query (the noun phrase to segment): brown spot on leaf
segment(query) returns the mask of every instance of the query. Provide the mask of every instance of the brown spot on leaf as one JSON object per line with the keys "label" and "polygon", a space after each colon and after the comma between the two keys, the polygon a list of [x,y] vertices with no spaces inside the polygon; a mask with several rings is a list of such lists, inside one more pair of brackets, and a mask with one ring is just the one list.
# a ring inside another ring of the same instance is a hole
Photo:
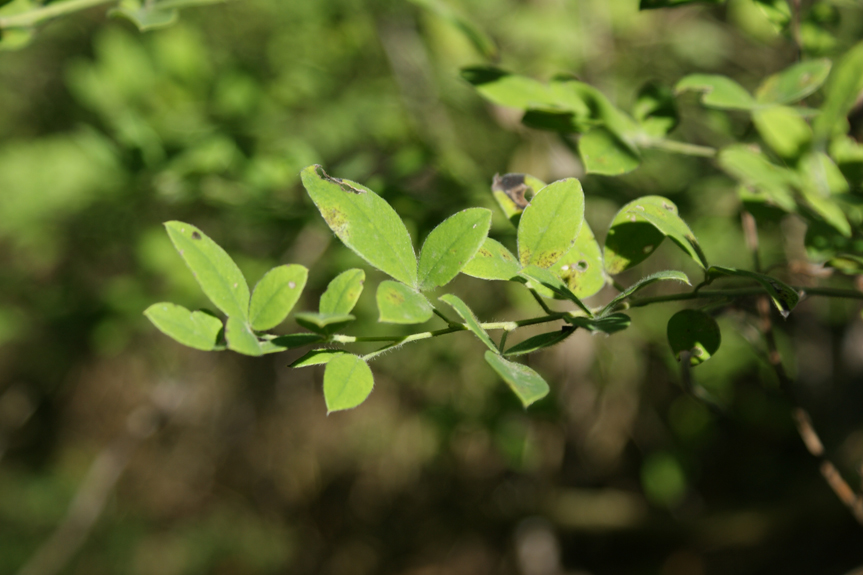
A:
{"label": "brown spot on leaf", "polygon": [[197,231],[193,231],[191,235],[192,239],[197,240],[203,239],[202,238],[201,234]]}

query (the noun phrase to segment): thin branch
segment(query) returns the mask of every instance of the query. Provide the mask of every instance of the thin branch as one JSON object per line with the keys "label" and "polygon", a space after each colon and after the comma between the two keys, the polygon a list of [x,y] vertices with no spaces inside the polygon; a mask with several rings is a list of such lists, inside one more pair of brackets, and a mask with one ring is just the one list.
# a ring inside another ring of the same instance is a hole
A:
{"label": "thin branch", "polygon": [[66,0],[25,12],[0,18],[0,29],[17,28],[30,28],[40,23],[56,17],[65,15],[80,11],[104,4],[114,3],[118,0]]}

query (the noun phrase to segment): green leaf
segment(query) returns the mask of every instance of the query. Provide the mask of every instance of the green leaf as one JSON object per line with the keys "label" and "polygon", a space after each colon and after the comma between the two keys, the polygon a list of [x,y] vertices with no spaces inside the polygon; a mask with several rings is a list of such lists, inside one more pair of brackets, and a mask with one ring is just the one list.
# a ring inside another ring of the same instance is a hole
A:
{"label": "green leaf", "polygon": [[721,333],[717,324],[713,318],[702,311],[687,309],[679,312],[670,318],[667,327],[667,338],[676,359],[680,362],[682,352],[688,352],[691,366],[696,366],[710,359],[716,352],[720,346],[721,340]]}
{"label": "green leaf", "polygon": [[483,97],[497,105],[522,109],[556,107],[556,99],[547,85],[527,77],[514,74],[498,68],[487,66],[476,66],[462,69],[461,76],[476,88]]}
{"label": "green leaf", "polygon": [[463,274],[481,279],[508,281],[517,276],[521,267],[514,255],[501,244],[492,238],[486,238],[483,244],[474,256],[462,270]]}
{"label": "green leaf", "polygon": [[640,0],[639,10],[644,10],[662,8],[677,7],[695,3],[702,3],[719,4],[724,3],[725,0]]}
{"label": "green leaf", "polygon": [[491,351],[485,351],[485,360],[512,389],[521,401],[525,408],[549,394],[549,386],[539,374],[527,366],[509,361]]}
{"label": "green leaf", "polygon": [[273,337],[267,340],[266,343],[278,347],[280,351],[298,348],[303,346],[322,342],[325,339],[320,335],[316,333],[297,333],[295,334],[290,334]]}
{"label": "green leaf", "polygon": [[702,104],[708,107],[726,110],[752,110],[759,106],[757,101],[741,86],[729,78],[719,75],[694,74],[685,77],[678,82],[674,89],[677,94],[688,91],[702,92],[701,100]]}
{"label": "green leaf", "polygon": [[641,131],[637,122],[611,103],[605,95],[593,86],[576,80],[571,77],[558,77],[553,80],[550,87],[560,107],[573,111],[585,128],[578,131],[587,131],[588,127],[603,126],[617,137],[631,145],[631,138],[638,136]]}
{"label": "green leaf", "polygon": [[356,319],[353,315],[347,314],[333,314],[306,312],[301,312],[294,315],[295,321],[303,327],[317,333],[328,335],[333,333]]}
{"label": "green leaf", "polygon": [[244,320],[233,316],[229,316],[225,328],[225,335],[228,349],[247,355],[254,356],[260,356],[264,353],[257,337],[253,332],[248,323]]}
{"label": "green leaf", "polygon": [[823,143],[830,139],[835,134],[847,132],[847,116],[855,104],[859,95],[863,89],[863,42],[859,42],[843,56],[834,68],[825,89],[827,98],[821,108],[821,114],[814,119],[813,125],[816,141]]}
{"label": "green leaf", "polygon": [[1,31],[0,38],[0,51],[11,51],[20,49],[30,45],[36,34],[36,28],[6,28]]}
{"label": "green leaf", "polygon": [[582,299],[594,295],[604,287],[606,283],[601,249],[588,223],[585,221],[572,248],[553,265],[549,270],[562,279],[575,296]]}
{"label": "green leaf", "polygon": [[647,134],[654,137],[663,137],[676,127],[679,117],[673,91],[666,86],[652,82],[645,85],[639,90],[633,110],[633,116]]}
{"label": "green leaf", "polygon": [[263,331],[273,328],[284,321],[298,300],[307,281],[308,271],[304,266],[293,264],[276,267],[266,273],[256,286],[251,298],[249,315],[251,326],[254,330]]}
{"label": "green leaf", "polygon": [[570,326],[563,326],[560,330],[541,334],[531,337],[509,348],[504,355],[513,357],[528,354],[557,344],[563,341],[575,332],[574,328]]}
{"label": "green leaf", "polygon": [[668,270],[666,271],[660,271],[642,278],[638,281],[619,294],[605,306],[599,315],[603,316],[617,304],[622,301],[628,298],[638,291],[649,285],[658,281],[672,280],[679,281],[688,285],[692,285],[685,273],[675,270]]}
{"label": "green leaf", "polygon": [[182,344],[199,350],[210,351],[216,348],[217,337],[223,326],[220,320],[206,313],[199,311],[192,312],[182,306],[167,302],[161,302],[150,306],[144,311],[144,315],[162,332]]}
{"label": "green leaf", "polygon": [[711,266],[707,271],[707,281],[710,282],[718,276],[722,275],[742,277],[754,280],[762,286],[770,297],[772,302],[780,312],[785,319],[799,302],[800,296],[793,288],[773,277],[751,271],[719,266]]}
{"label": "green leaf", "polygon": [[788,212],[796,212],[796,202],[793,196],[792,187],[799,185],[799,178],[794,172],[784,167],[774,164],[759,150],[743,144],[737,144],[725,148],[720,151],[718,159],[721,168],[742,183],[766,195],[770,202]]}
{"label": "green leaf", "polygon": [[641,159],[637,151],[606,128],[598,127],[592,129],[581,137],[578,144],[579,153],[584,164],[586,172],[596,174],[612,176],[620,175],[636,169],[641,164]]}
{"label": "green leaf", "polygon": [[753,121],[763,140],[783,159],[792,160],[798,158],[808,147],[811,142],[813,134],[809,124],[792,108],[784,106],[772,106],[756,110],[753,115]]}
{"label": "green leaf", "polygon": [[526,126],[533,129],[565,133],[580,133],[587,130],[590,126],[585,124],[582,120],[571,111],[530,109],[524,113],[521,121]]}
{"label": "green leaf", "polygon": [[465,326],[479,338],[487,347],[495,353],[499,353],[498,349],[469,307],[459,298],[452,294],[446,294],[438,298],[442,301],[449,304],[465,322]]}
{"label": "green leaf", "polygon": [[523,266],[531,264],[544,268],[550,267],[570,249],[579,233],[584,217],[584,196],[580,182],[572,177],[549,184],[537,193],[523,212],[518,227],[518,244],[519,260]]}
{"label": "green leaf", "polygon": [[301,175],[304,186],[330,228],[344,244],[373,266],[388,274],[397,280],[415,287],[417,283],[417,266],[410,236],[403,222],[388,203],[371,190],[357,183],[328,176],[319,165],[312,165],[303,170]]}
{"label": "green leaf", "polygon": [[827,155],[819,152],[807,154],[800,162],[800,168],[803,178],[803,183],[801,191],[809,206],[826,222],[842,233],[845,237],[850,237],[852,233],[851,227],[844,212],[834,199],[836,195],[843,194],[849,190],[848,184],[841,172]]}
{"label": "green leaf", "polygon": [[498,60],[498,50],[493,40],[478,27],[469,20],[455,11],[450,6],[439,0],[409,0],[413,3],[426,9],[440,17],[448,22],[462,33],[465,37],[483,57],[489,60]]}
{"label": "green leaf", "polygon": [[531,175],[516,173],[510,173],[503,176],[495,175],[492,184],[492,190],[493,196],[507,218],[517,227],[521,214],[537,191],[542,189],[547,185]]}
{"label": "green leaf", "polygon": [[780,32],[786,29],[791,21],[791,10],[786,0],[753,0],[754,3],[767,18],[777,32]]}
{"label": "green leaf", "polygon": [[606,238],[604,257],[606,269],[610,274],[616,274],[639,263],[648,257],[656,249],[666,236],[671,238],[677,245],[703,268],[708,266],[706,259],[693,233],[684,221],[679,217],[676,205],[666,198],[659,196],[644,196],[625,205],[614,218]]}
{"label": "green leaf", "polygon": [[165,225],[171,241],[192,272],[204,292],[217,308],[230,317],[247,319],[250,297],[248,286],[240,270],[225,251],[196,227],[179,221],[168,221]]}
{"label": "green leaf", "polygon": [[320,299],[319,311],[324,314],[348,314],[353,310],[362,292],[366,273],[360,269],[350,269],[340,274],[330,282],[326,290]]}
{"label": "green leaf", "polygon": [[408,324],[415,324],[427,322],[433,315],[433,308],[425,296],[414,289],[401,283],[387,280],[379,284],[376,296],[379,313],[379,321],[387,323]]}
{"label": "green leaf", "polygon": [[594,332],[602,332],[608,335],[621,331],[627,328],[631,325],[631,318],[625,314],[617,312],[598,318],[591,318],[575,316],[566,319],[570,324]]}
{"label": "green leaf", "polygon": [[144,6],[137,9],[133,9],[125,7],[120,7],[109,10],[108,15],[112,17],[121,17],[131,22],[142,32],[149,31],[169,26],[175,23],[178,18],[178,11],[175,9],[163,9],[157,6]]}
{"label": "green leaf", "polygon": [[491,224],[491,212],[483,208],[470,208],[453,215],[437,226],[427,237],[420,252],[418,268],[418,277],[420,289],[424,291],[447,285],[475,255],[486,238]]}
{"label": "green leaf", "polygon": [[[593,315],[590,311],[572,291],[567,286],[562,279],[552,273],[551,271],[531,265],[524,268],[519,275],[528,282],[527,286],[536,289],[540,287],[544,287],[563,299],[568,299],[577,305],[589,315]],[[541,295],[543,295],[542,290],[538,290]]]}
{"label": "green leaf", "polygon": [[832,63],[827,59],[814,59],[793,65],[779,73],[773,75],[764,80],[755,93],[758,103],[787,104],[799,101],[816,91],[825,81],[829,75]]}
{"label": "green leaf", "polygon": [[863,231],[858,231],[850,238],[838,233],[834,227],[817,221],[809,221],[804,243],[808,257],[817,262],[826,262],[830,266],[841,270],[845,273],[856,273],[860,266],[858,261],[863,253]]}
{"label": "green leaf", "polygon": [[337,357],[331,358],[325,369],[323,386],[326,405],[329,413],[337,411],[351,409],[363,403],[371,392],[374,386],[373,375],[367,363],[361,358],[351,354],[342,354]]}
{"label": "green leaf", "polygon": [[289,365],[289,367],[298,368],[324,364],[341,355],[347,354],[347,352],[343,350],[325,349],[316,349],[310,351]]}

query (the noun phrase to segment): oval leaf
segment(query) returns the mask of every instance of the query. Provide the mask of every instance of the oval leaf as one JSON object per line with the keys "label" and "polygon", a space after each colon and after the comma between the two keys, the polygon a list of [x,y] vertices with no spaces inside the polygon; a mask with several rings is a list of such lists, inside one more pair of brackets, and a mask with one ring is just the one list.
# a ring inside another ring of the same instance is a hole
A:
{"label": "oval leaf", "polygon": [[662,137],[669,133],[678,123],[679,117],[673,91],[666,86],[652,82],[645,85],[639,90],[633,110],[633,115],[647,134],[654,137]]}
{"label": "oval leaf", "polygon": [[350,269],[340,274],[329,283],[326,290],[320,299],[319,311],[324,314],[348,314],[353,310],[362,292],[366,273],[360,269]]}
{"label": "oval leaf", "polygon": [[476,88],[482,96],[497,105],[525,109],[551,107],[555,107],[555,99],[547,85],[527,77],[514,74],[498,68],[487,66],[478,66],[461,69],[461,76]]}
{"label": "oval leaf", "polygon": [[762,103],[786,104],[796,102],[815,92],[824,82],[827,78],[831,68],[831,61],[827,59],[814,59],[793,65],[779,73],[773,75],[764,80],[756,91],[756,99]]}
{"label": "oval leaf", "polygon": [[753,121],[763,140],[778,154],[785,159],[793,159],[798,157],[805,151],[812,139],[812,131],[809,125],[793,108],[782,106],[772,106],[755,111],[753,115]]}
{"label": "oval leaf", "polygon": [[204,292],[217,308],[230,317],[247,318],[250,296],[247,283],[239,268],[225,251],[196,227],[179,221],[169,221],[164,224],[173,244],[192,272]]}
{"label": "oval leaf", "polygon": [[658,281],[671,280],[679,281],[688,285],[692,285],[685,273],[675,270],[668,270],[654,273],[641,279],[637,282],[619,294],[604,307],[600,315],[604,315],[609,311],[617,304],[647,286]]}
{"label": "oval leaf", "polygon": [[465,322],[465,326],[472,332],[491,350],[495,353],[499,353],[498,349],[469,307],[459,298],[452,294],[446,294],[438,298],[442,301],[448,303]]}
{"label": "oval leaf", "polygon": [[227,341],[227,347],[232,350],[245,355],[256,356],[261,356],[264,352],[258,339],[246,321],[235,317],[229,317],[226,323],[225,332],[225,337]]}
{"label": "oval leaf", "polygon": [[162,332],[182,344],[199,350],[208,351],[215,349],[218,335],[223,326],[220,320],[206,313],[199,311],[192,312],[182,306],[167,302],[161,302],[150,306],[144,311],[144,315]]}
{"label": "oval leaf", "polygon": [[826,99],[821,108],[821,113],[813,120],[813,127],[816,139],[820,142],[825,142],[838,132],[847,132],[846,117],[854,106],[863,88],[863,42],[859,42],[841,58],[833,70],[826,88]]}
{"label": "oval leaf", "polygon": [[415,324],[427,322],[433,315],[433,308],[425,296],[410,287],[398,282],[386,280],[379,284],[377,291],[376,298],[379,311],[379,321],[387,323],[408,324]]}
{"label": "oval leaf", "polygon": [[675,87],[675,92],[679,94],[686,91],[702,92],[701,103],[708,107],[729,110],[750,110],[756,108],[758,104],[748,91],[734,81],[727,77],[719,75],[694,74],[685,77],[679,81]]}
{"label": "oval leaf", "polygon": [[549,386],[539,374],[527,366],[509,361],[491,351],[485,351],[485,360],[511,388],[519,398],[525,407],[546,396],[549,391]]}
{"label": "oval leaf", "polygon": [[277,267],[267,272],[255,287],[250,303],[249,318],[253,329],[259,331],[271,329],[284,321],[298,300],[307,281],[308,271],[304,266],[292,264]]}
{"label": "oval leaf", "polygon": [[355,320],[355,316],[348,314],[330,314],[307,312],[301,312],[294,315],[294,319],[299,325],[317,333],[324,334],[331,334],[347,324]]}
{"label": "oval leaf", "polygon": [[606,285],[606,279],[601,250],[590,227],[585,220],[573,247],[549,269],[553,273],[562,279],[572,293],[579,298],[584,298],[594,295]]}
{"label": "oval leaf", "polygon": [[548,268],[561,258],[572,246],[580,231],[584,217],[584,196],[580,182],[572,177],[552,183],[539,191],[525,209],[520,220],[518,230],[518,246],[519,260],[522,265],[535,265],[542,268]]}
{"label": "oval leaf", "polygon": [[121,7],[109,10],[108,15],[112,17],[121,17],[131,22],[142,32],[163,28],[174,24],[178,18],[178,11],[175,9],[161,9],[157,7],[144,7],[134,9],[126,7]]}
{"label": "oval leaf", "polygon": [[679,217],[676,205],[666,198],[659,196],[645,196],[627,204],[616,215],[607,234],[604,252],[606,270],[611,274],[616,274],[639,263],[652,254],[665,237],[669,237],[702,267],[707,268],[707,261],[693,233],[684,221]]}
{"label": "oval leaf", "polygon": [[328,176],[319,165],[312,165],[303,170],[301,174],[303,185],[330,228],[344,244],[373,266],[402,282],[412,286],[417,286],[417,266],[410,236],[403,222],[388,203],[371,190],[357,183]]}
{"label": "oval leaf", "polygon": [[696,310],[682,310],[674,315],[669,321],[667,327],[667,337],[672,350],[677,360],[681,361],[681,353],[688,352],[692,366],[699,365],[714,355],[720,346],[721,340],[721,333],[715,320],[704,312]]}
{"label": "oval leaf", "polygon": [[768,294],[782,316],[786,318],[799,302],[800,294],[791,287],[777,279],[767,275],[746,270],[742,270],[720,266],[711,266],[707,271],[707,281],[709,282],[717,277],[722,275],[742,277],[754,280],[762,286]]}
{"label": "oval leaf", "polygon": [[336,411],[351,409],[363,403],[372,391],[374,384],[373,375],[367,363],[361,358],[351,354],[343,354],[331,359],[326,365],[323,386],[326,405],[329,413]]}
{"label": "oval leaf", "polygon": [[418,268],[418,277],[420,290],[428,290],[445,285],[450,282],[474,256],[487,236],[491,223],[491,212],[483,208],[471,208],[453,215],[437,226],[427,237],[420,252]]}
{"label": "oval leaf", "polygon": [[569,326],[566,326],[557,331],[540,334],[527,339],[513,346],[506,351],[503,355],[510,356],[515,356],[524,355],[560,343],[574,333],[575,329]]}
{"label": "oval leaf", "polygon": [[343,350],[323,349],[316,349],[310,351],[289,365],[289,367],[296,368],[325,364],[336,357],[348,353]]}
{"label": "oval leaf", "polygon": [[580,138],[578,148],[587,173],[612,176],[620,175],[631,171],[637,168],[641,162],[638,152],[610,131],[600,127],[591,130]]}
{"label": "oval leaf", "polygon": [[631,323],[631,318],[625,314],[621,313],[614,313],[598,318],[590,318],[578,316],[574,316],[566,319],[570,324],[594,332],[602,332],[608,335],[621,331],[629,327]]}
{"label": "oval leaf", "polygon": [[509,281],[518,275],[521,267],[514,255],[504,246],[492,238],[486,238],[483,244],[468,264],[462,269],[462,273],[479,279]]}

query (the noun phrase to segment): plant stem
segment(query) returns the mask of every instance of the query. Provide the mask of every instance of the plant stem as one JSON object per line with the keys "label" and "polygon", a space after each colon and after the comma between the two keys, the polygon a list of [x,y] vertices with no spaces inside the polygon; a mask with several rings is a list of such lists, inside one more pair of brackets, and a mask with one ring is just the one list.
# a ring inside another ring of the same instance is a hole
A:
{"label": "plant stem", "polygon": [[0,19],[0,29],[17,28],[28,28],[36,25],[42,22],[53,18],[104,4],[115,3],[117,0],[68,0],[56,3],[25,12],[1,18]]}
{"label": "plant stem", "polygon": [[[763,294],[764,290],[760,287],[752,287],[721,290],[705,290],[634,299],[630,299],[628,307],[641,307],[658,303],[716,297],[743,297]],[[863,292],[852,289],[791,286],[793,289],[802,295],[809,296],[820,296],[863,300]]]}
{"label": "plant stem", "polygon": [[646,138],[642,141],[637,142],[645,147],[662,150],[667,152],[685,155],[710,158],[716,156],[717,150],[711,147],[695,145],[677,141],[658,138]]}

